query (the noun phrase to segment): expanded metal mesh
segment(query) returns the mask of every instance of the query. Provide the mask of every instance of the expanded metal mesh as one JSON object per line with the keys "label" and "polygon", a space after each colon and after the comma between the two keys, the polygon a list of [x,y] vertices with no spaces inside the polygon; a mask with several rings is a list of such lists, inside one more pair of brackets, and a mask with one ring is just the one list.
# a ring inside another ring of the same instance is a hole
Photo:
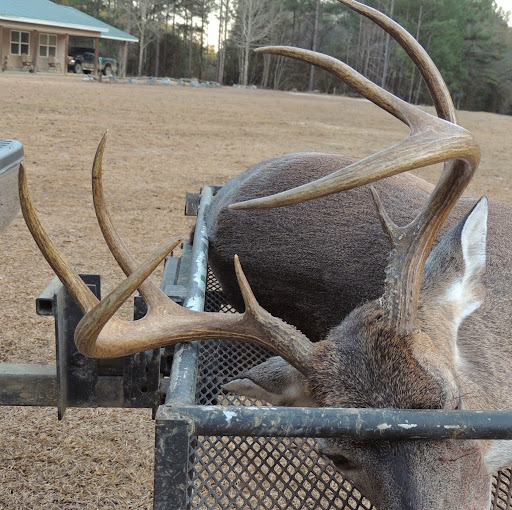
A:
{"label": "expanded metal mesh", "polygon": [[492,510],[510,510],[512,507],[512,496],[511,473],[511,469],[504,469],[503,471],[499,472],[493,481],[492,496]]}
{"label": "expanded metal mesh", "polygon": [[[360,492],[334,468],[332,462],[321,455],[314,439],[298,438],[275,438],[224,436],[199,436],[191,438],[189,446],[189,469],[188,508],[202,510],[266,510],[281,509],[376,510]],[[203,342],[200,347],[196,401],[198,405],[222,405],[251,406],[263,404],[253,400],[223,393],[221,386],[247,369],[265,360],[273,354],[258,346],[226,341]],[[491,510],[512,510],[511,481],[511,470],[504,470],[494,479]],[[208,275],[205,311],[233,312],[223,296],[219,284],[209,269]]]}

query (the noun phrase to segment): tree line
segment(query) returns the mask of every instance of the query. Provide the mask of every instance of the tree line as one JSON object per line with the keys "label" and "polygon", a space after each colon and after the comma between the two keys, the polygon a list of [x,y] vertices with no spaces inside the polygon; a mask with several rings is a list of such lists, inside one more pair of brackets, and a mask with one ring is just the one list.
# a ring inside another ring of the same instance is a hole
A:
{"label": "tree line", "polygon": [[[375,24],[351,11],[335,0],[55,0],[59,3],[70,5],[138,37],[139,44],[130,44],[127,62],[122,62],[129,75],[184,77],[215,81],[225,84],[254,85],[276,89],[318,90],[329,93],[349,93],[348,89],[337,79],[325,72],[282,57],[254,54],[253,49],[262,45],[277,44],[297,46],[322,52],[341,59],[376,83],[413,104],[431,104],[428,91],[417,70],[403,50]],[[512,115],[512,28],[508,26],[506,13],[496,7],[494,0],[366,0],[365,3],[384,12],[400,23],[420,41],[439,68],[458,107]],[[102,41],[103,51],[118,52],[113,41]],[[208,43],[208,32],[215,34],[215,46]],[[123,58],[121,50],[116,56]]]}

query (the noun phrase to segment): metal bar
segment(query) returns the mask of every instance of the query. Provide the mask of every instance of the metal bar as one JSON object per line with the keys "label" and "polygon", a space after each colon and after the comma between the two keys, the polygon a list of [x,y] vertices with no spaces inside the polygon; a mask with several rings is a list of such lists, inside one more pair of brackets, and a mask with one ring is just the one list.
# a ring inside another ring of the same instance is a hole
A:
{"label": "metal bar", "polygon": [[[35,364],[1,363],[0,368],[0,406],[40,406],[53,407],[57,406],[57,369],[56,364]],[[122,377],[102,376],[97,379],[96,390],[97,405],[101,407],[126,407],[123,397]],[[74,402],[74,407],[90,407],[87,402]]]}
{"label": "metal bar", "polygon": [[170,375],[170,379],[165,401],[165,406],[186,405],[193,405],[195,400],[197,355],[198,349],[194,342],[185,344],[178,344],[175,351]]}
{"label": "metal bar", "polygon": [[204,298],[206,286],[208,251],[208,236],[206,220],[206,211],[212,201],[213,195],[212,187],[206,186],[202,189],[197,221],[195,229],[192,252],[192,262],[190,270],[190,274],[187,297],[184,306],[189,309],[199,311],[204,310]]}
{"label": "metal bar", "polygon": [[364,409],[308,408],[215,406],[179,406],[166,410],[168,419],[180,418],[191,423],[193,435],[212,435],[280,437],[348,437],[372,440],[409,439],[429,438],[434,439],[512,439],[512,411],[461,411],[427,410]]}
{"label": "metal bar", "polygon": [[154,510],[185,510],[187,506],[188,472],[189,424],[182,420],[169,420],[161,421],[157,419],[155,431],[155,462],[154,485]]}
{"label": "metal bar", "polygon": [[54,276],[45,288],[36,299],[36,314],[42,316],[53,316],[55,312],[54,307],[54,297],[62,286],[62,284],[57,276]]}
{"label": "metal bar", "polygon": [[165,261],[164,270],[160,287],[165,294],[176,302],[182,305],[184,298],[185,300],[187,290],[185,286],[176,284],[180,262],[180,258],[174,257],[168,257]]}
{"label": "metal bar", "polygon": [[[213,196],[213,189],[206,185],[202,190],[192,250],[187,297],[184,304],[186,308],[201,312],[204,308],[204,299],[206,288],[208,249],[208,240],[205,214],[207,208],[210,204]],[[190,405],[195,404],[197,355],[198,347],[196,342],[181,344],[176,346],[168,392],[166,398],[166,405],[172,406],[179,405]]]}
{"label": "metal bar", "polygon": [[3,363],[0,366],[0,405],[7,406],[57,406],[57,389],[56,364],[25,364]]}
{"label": "metal bar", "polygon": [[[95,392],[96,407],[108,407],[115,408],[132,407],[150,407],[148,406],[144,406],[130,405],[130,402],[125,400],[123,389],[123,378],[118,376],[99,376],[96,383]],[[73,404],[73,407],[92,407],[87,403],[84,405]]]}
{"label": "metal bar", "polygon": [[[189,458],[189,442],[191,430],[189,421],[180,416],[168,417],[166,410],[168,406],[181,405],[191,405],[195,404],[198,348],[197,342],[176,345],[165,404],[159,407],[156,416],[155,438],[156,442],[155,453],[154,510],[172,509],[183,510],[187,509],[188,466]],[[187,297],[184,303],[184,307],[198,311],[203,311],[207,275],[208,241],[205,214],[213,196],[213,189],[205,186],[202,190],[190,261],[190,269],[187,275]],[[182,272],[176,283],[185,284]],[[183,266],[188,266],[186,259]]]}

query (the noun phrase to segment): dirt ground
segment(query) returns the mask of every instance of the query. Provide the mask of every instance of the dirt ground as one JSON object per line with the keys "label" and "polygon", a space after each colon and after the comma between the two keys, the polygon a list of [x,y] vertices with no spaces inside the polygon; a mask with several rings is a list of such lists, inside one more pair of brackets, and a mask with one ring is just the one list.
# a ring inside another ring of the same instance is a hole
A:
{"label": "dirt ground", "polygon": [[[187,234],[193,220],[182,215],[185,191],[197,192],[202,184],[221,184],[255,162],[278,154],[301,151],[339,152],[357,156],[368,155],[403,138],[408,132],[400,123],[363,99],[228,88],[209,89],[159,85],[83,82],[80,76],[33,75],[0,72],[0,138],[17,139],[23,143],[29,184],[39,215],[64,255],[82,272],[101,273],[104,293],[123,279],[102,239],[93,211],[90,187],[90,168],[96,147],[103,133],[109,129],[109,140],[105,160],[105,189],[117,227],[136,257],[141,260],[169,236]],[[92,509],[101,508],[150,509],[152,504],[153,424],[149,410],[68,410],[60,423],[54,408],[2,408],[0,415],[0,509]],[[53,362],[55,358],[53,320],[36,316],[34,300],[53,275],[19,216],[0,237],[0,362]],[[467,193],[512,202],[511,146],[512,118],[486,113],[460,112],[460,123],[474,133],[482,146],[482,164]],[[436,168],[421,172],[428,180],[436,179]]]}

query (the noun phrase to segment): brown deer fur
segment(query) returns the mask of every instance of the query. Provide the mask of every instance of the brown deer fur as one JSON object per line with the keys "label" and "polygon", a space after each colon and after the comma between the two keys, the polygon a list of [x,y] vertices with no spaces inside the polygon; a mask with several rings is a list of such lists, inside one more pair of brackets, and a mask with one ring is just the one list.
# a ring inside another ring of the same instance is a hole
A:
{"label": "brown deer fur", "polygon": [[[451,213],[425,266],[418,313],[418,332],[400,339],[386,326],[378,300],[383,291],[384,270],[388,261],[389,241],[383,231],[370,192],[366,186],[284,208],[236,212],[226,208],[230,203],[275,193],[315,179],[345,165],[351,160],[335,155],[295,154],[274,158],[255,165],[226,184],[209,209],[210,264],[233,304],[240,307],[237,286],[232,274],[232,256],[238,253],[257,299],[265,309],[296,326],[317,342],[309,373],[305,376],[275,357],[226,385],[226,389],[266,400],[275,405],[436,409],[507,409],[512,405],[512,383],[506,375],[512,348],[506,339],[512,325],[506,297],[512,283],[507,254],[511,252],[511,206],[489,201],[486,266],[476,267],[464,287],[466,295],[452,301],[450,294],[466,270],[461,245],[461,233],[476,199],[461,198]],[[399,442],[358,444],[341,441],[322,441],[323,449],[346,475],[353,478],[380,509],[410,509],[488,508],[490,495],[490,472],[505,466],[512,458],[504,442],[467,441],[415,442],[416,449]],[[400,226],[411,220],[425,201],[433,186],[410,174],[403,174],[374,183],[391,218]],[[431,483],[424,483],[428,472],[434,484],[445,478],[444,489],[435,494]],[[467,495],[467,508],[461,501],[461,490]],[[412,464],[405,475],[403,462]],[[402,485],[407,480],[411,486],[405,492]],[[508,451],[500,456],[495,453],[504,447]]]}

